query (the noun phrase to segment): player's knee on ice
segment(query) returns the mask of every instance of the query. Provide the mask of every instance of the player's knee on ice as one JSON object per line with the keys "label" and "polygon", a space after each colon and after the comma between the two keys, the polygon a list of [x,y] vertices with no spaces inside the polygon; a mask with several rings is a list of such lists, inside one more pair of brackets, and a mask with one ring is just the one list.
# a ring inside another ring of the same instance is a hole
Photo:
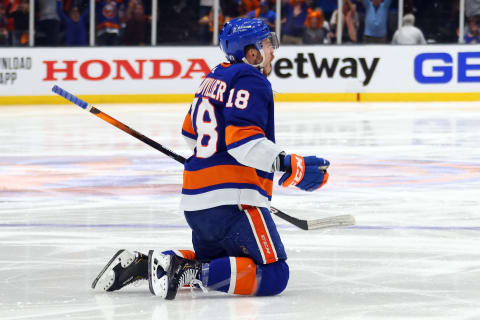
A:
{"label": "player's knee on ice", "polygon": [[280,294],[286,288],[289,278],[289,268],[287,263],[283,260],[280,260],[274,263],[262,265],[258,265],[257,267],[261,273],[261,279],[257,291],[256,296],[268,296]]}

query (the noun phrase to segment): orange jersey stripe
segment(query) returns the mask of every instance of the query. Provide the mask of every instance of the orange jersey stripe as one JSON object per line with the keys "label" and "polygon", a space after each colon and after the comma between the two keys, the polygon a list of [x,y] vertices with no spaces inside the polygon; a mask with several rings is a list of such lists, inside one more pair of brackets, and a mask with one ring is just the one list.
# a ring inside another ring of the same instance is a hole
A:
{"label": "orange jersey stripe", "polygon": [[183,256],[183,258],[191,260],[194,260],[196,256],[194,251],[190,250],[178,250]]}
{"label": "orange jersey stripe", "polygon": [[241,211],[242,210],[247,210],[252,208],[256,208],[255,207],[250,205],[240,204]]}
{"label": "orange jersey stripe", "polygon": [[243,257],[236,257],[236,280],[234,294],[247,295],[254,295],[257,289],[256,266],[255,262],[251,258]]}
{"label": "orange jersey stripe", "polygon": [[194,135],[196,134],[193,127],[192,123],[191,116],[188,112],[185,118],[183,123],[182,130],[191,134]]}
{"label": "orange jersey stripe", "polygon": [[105,22],[98,24],[96,27],[97,30],[100,30],[104,28],[120,29],[120,26],[116,23],[105,21]]}
{"label": "orange jersey stripe", "polygon": [[256,126],[246,126],[242,127],[230,125],[226,127],[225,132],[225,136],[226,144],[227,146],[233,143],[237,142],[241,140],[257,134],[265,135],[264,131],[260,128]]}
{"label": "orange jersey stripe", "polygon": [[211,167],[195,171],[184,171],[183,188],[186,189],[198,189],[225,183],[247,183],[256,185],[265,191],[270,196],[272,195],[273,181],[265,178],[260,177],[256,174],[256,170],[254,168],[235,165],[220,165]]}
{"label": "orange jersey stripe", "polygon": [[270,239],[269,233],[267,227],[262,219],[260,210],[256,207],[252,207],[245,210],[246,214],[249,215],[252,224],[253,230],[252,230],[256,236],[258,242],[259,248],[263,253],[265,264],[273,263],[278,260],[273,244]]}

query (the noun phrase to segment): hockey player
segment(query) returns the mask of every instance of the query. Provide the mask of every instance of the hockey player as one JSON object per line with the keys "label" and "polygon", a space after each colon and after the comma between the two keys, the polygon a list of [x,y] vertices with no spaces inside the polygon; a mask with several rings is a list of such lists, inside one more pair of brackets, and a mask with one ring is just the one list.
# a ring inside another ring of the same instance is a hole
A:
{"label": "hockey player", "polygon": [[284,172],[278,183],[284,187],[295,186],[303,190],[312,191],[324,185],[328,179],[328,161],[314,156],[304,157],[293,154],[287,154],[275,143],[273,94],[270,82],[266,78],[272,70],[271,63],[279,41],[262,20],[239,18],[225,24],[219,36],[221,48],[229,62],[220,64],[213,69],[200,85],[183,124],[182,132],[194,153],[185,163],[181,205],[186,219],[192,231],[193,250],[167,251],[150,250],[148,256],[141,253],[121,250],[113,257],[95,280],[92,287],[111,291],[120,289],[136,280],[148,278],[150,291],[155,295],[168,299],[174,299],[179,288],[188,285],[239,295],[276,295],[284,290],[290,277],[285,250],[269,210],[272,193],[274,171]]}

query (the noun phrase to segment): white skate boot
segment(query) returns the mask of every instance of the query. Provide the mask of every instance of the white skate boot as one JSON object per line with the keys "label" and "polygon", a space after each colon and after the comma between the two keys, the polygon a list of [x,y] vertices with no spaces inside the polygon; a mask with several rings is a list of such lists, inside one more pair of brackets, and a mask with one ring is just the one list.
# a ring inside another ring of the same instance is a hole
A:
{"label": "white skate boot", "polygon": [[179,288],[185,285],[193,285],[201,283],[199,279],[202,266],[202,262],[195,260],[188,260],[175,255],[166,255],[162,254],[158,251],[150,250],[148,257],[148,265],[149,287],[152,294],[156,295],[168,300],[174,300]]}

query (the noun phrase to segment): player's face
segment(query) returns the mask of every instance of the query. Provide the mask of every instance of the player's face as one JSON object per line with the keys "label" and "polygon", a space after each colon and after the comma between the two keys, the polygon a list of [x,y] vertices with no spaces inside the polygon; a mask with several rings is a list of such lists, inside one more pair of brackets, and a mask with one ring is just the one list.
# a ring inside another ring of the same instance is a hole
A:
{"label": "player's face", "polygon": [[274,49],[269,39],[267,38],[262,41],[262,44],[265,55],[264,68],[263,72],[265,76],[267,76],[271,73],[272,69],[271,62],[273,61],[274,57]]}

